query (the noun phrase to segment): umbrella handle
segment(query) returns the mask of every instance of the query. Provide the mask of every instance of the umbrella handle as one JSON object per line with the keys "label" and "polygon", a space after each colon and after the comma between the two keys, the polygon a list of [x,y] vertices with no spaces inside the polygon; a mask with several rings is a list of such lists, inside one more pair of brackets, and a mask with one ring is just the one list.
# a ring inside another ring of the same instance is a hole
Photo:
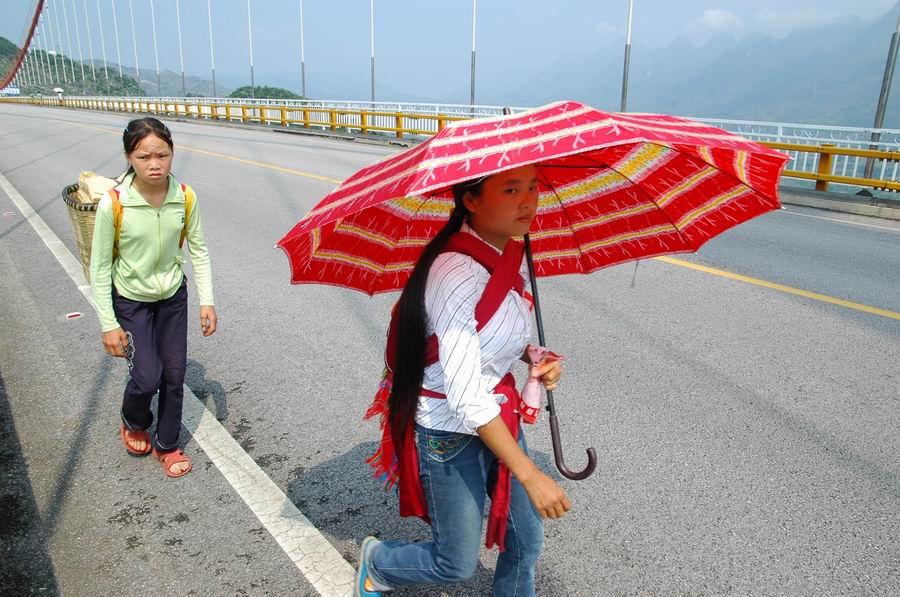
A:
{"label": "umbrella handle", "polygon": [[551,414],[549,418],[554,457],[557,468],[561,474],[571,480],[579,481],[587,478],[595,471],[597,460],[596,453],[593,447],[589,447],[586,451],[588,462],[586,467],[581,471],[572,471],[565,465],[562,452],[562,448],[559,433],[558,421],[555,414]]}

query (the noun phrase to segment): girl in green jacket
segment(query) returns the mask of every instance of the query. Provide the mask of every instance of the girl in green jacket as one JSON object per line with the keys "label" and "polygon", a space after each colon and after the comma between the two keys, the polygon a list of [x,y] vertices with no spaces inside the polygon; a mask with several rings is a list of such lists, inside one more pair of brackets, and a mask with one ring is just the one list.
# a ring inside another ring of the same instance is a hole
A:
{"label": "girl in green jacket", "polygon": [[[143,456],[153,452],[169,477],[180,477],[191,470],[191,461],[179,448],[187,340],[187,293],[181,244],[186,238],[193,266],[200,306],[200,326],[205,337],[215,333],[218,317],[214,308],[209,257],[201,226],[200,212],[192,189],[176,181],[171,172],[174,146],[170,132],[161,121],[149,117],[130,121],[123,134],[124,151],[129,167],[122,183],[102,198],[98,206],[92,243],[91,266],[91,287],[101,325],[103,346],[108,354],[128,359],[131,375],[124,392],[120,435],[126,449],[132,455]],[[150,407],[152,397],[159,392],[156,432],[151,439],[149,432],[154,417]]]}

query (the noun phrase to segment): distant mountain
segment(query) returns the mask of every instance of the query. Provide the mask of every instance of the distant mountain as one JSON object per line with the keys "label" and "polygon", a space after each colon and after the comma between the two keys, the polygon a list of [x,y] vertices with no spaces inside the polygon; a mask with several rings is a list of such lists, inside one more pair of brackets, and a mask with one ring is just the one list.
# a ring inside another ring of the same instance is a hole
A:
{"label": "distant mountain", "polygon": [[[140,85],[143,95],[155,96],[182,97],[183,95],[181,74],[168,70],[161,70],[159,80],[161,87],[161,94],[158,89],[157,80],[155,69],[143,68],[140,73]],[[185,74],[185,89],[188,96],[212,97],[214,92],[211,79]],[[222,85],[217,81],[215,92],[217,97],[227,97],[234,89]],[[123,72],[132,78],[137,79],[137,70],[132,67],[123,66]],[[108,66],[110,72],[118,72],[118,65],[110,62]],[[102,60],[94,60],[95,68],[102,68],[103,64]]]}
{"label": "distant mountain", "polygon": [[[760,35],[749,35],[739,40],[721,35],[698,47],[685,38],[677,38],[668,47],[651,50],[637,45],[632,50],[628,100],[628,110],[669,113],[688,116],[855,126],[872,126],[887,53],[900,4],[878,21],[847,20],[842,23],[796,30],[782,40]],[[603,49],[586,56],[563,59],[516,87],[503,89],[504,81],[482,85],[480,96],[487,103],[514,105],[535,105],[562,98],[575,99],[607,110],[617,110],[620,104],[623,54]],[[885,127],[900,128],[900,89],[894,89],[886,112]]]}

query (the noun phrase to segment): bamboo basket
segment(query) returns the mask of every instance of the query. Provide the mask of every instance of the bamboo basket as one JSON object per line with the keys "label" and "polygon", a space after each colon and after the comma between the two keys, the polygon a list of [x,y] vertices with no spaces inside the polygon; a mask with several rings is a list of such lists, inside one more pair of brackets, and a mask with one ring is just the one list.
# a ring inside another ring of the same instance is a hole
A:
{"label": "bamboo basket", "polygon": [[62,192],[62,198],[66,205],[75,236],[86,281],[90,282],[90,265],[92,238],[97,207],[97,203],[87,203],[79,201],[75,196],[79,188],[77,183],[66,186]]}

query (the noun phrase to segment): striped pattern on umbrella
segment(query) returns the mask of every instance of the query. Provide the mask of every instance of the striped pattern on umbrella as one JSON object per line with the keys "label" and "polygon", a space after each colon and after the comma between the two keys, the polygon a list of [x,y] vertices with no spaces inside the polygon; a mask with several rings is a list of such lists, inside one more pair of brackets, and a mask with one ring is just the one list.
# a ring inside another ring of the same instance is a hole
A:
{"label": "striped pattern on umbrella", "polygon": [[537,164],[542,187],[539,208],[530,233],[538,276],[588,272],[614,264],[657,255],[694,251],[711,238],[742,222],[779,207],[776,186],[787,156],[741,137],[707,125],[665,115],[607,113],[573,102],[561,102],[514,115],[454,123],[426,142],[360,170],[327,196],[278,243],[291,261],[293,283],[335,284],[372,294],[401,289],[424,245],[438,232],[453,209],[452,184],[529,164]]}

